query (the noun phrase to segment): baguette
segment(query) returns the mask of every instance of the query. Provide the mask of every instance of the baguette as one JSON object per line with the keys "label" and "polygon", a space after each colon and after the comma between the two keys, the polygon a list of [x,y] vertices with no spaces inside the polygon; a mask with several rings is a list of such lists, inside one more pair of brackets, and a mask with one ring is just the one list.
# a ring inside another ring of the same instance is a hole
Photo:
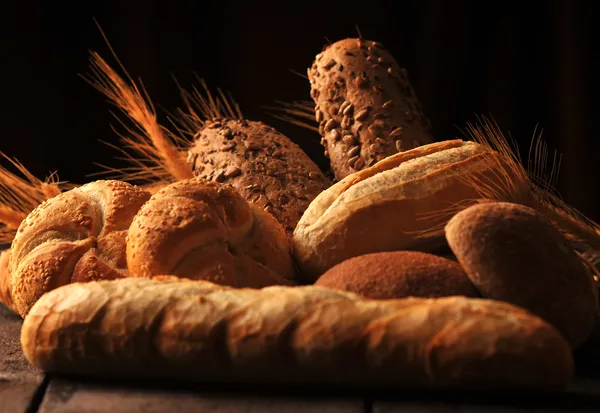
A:
{"label": "baguette", "polygon": [[[502,162],[499,154],[478,143],[453,140],[430,144],[391,156],[371,167],[348,176],[320,194],[310,205],[300,221],[293,235],[294,254],[306,279],[313,282],[328,269],[349,258],[370,253],[400,250],[417,250],[428,252],[446,246],[443,227],[455,212],[457,205],[469,205],[481,196],[471,181],[494,179],[499,175],[497,168]],[[433,228],[440,228],[439,232],[426,236],[422,234]]]}
{"label": "baguette", "polygon": [[509,302],[522,307],[551,323],[561,332],[574,348],[583,342],[592,332],[598,307],[597,287],[592,275],[567,240],[545,216],[533,209],[522,205],[503,202],[490,202],[469,207],[455,215],[447,224],[445,230],[448,243],[471,280],[484,297]]}
{"label": "baguette", "polygon": [[138,209],[149,199],[150,194],[125,182],[109,180],[99,180],[67,191],[45,201],[33,210],[20,225],[11,248],[10,264],[12,299],[19,315],[24,316],[36,300],[45,293],[62,285],[72,282],[120,278],[128,275],[125,253],[125,237],[130,224]]}
{"label": "baguette", "polygon": [[205,122],[204,126],[196,133],[194,142],[189,149],[188,161],[192,168],[194,176],[204,179],[231,184],[245,199],[272,214],[283,226],[286,232],[290,237],[303,213],[314,198],[332,184],[329,180],[299,146],[273,128],[263,123],[241,119],[223,118]]}
{"label": "baguette", "polygon": [[311,96],[315,104],[315,116],[326,152],[336,179],[340,180],[348,175],[372,165],[390,155],[432,142],[431,128],[407,76],[406,70],[400,67],[392,56],[380,43],[359,39],[344,39],[326,47],[316,58],[308,73],[311,86]]}
{"label": "baguette", "polygon": [[127,237],[127,260],[130,276],[147,278],[163,274],[168,274],[186,278],[206,280],[221,284],[239,287],[262,287],[275,284],[291,284],[295,276],[289,241],[282,227],[275,218],[254,204],[250,204],[230,185],[194,178],[173,183],[160,190],[141,208],[132,221]]}
{"label": "baguette", "polygon": [[24,354],[31,364],[48,372],[111,377],[176,377],[216,383],[225,382],[393,387],[472,387],[557,389],[569,384],[573,373],[573,362],[569,345],[552,326],[522,309],[502,302],[461,297],[431,299],[365,300],[356,295],[313,286],[296,287],[276,286],[260,289],[236,289],[202,281],[193,281],[170,277],[152,279],[128,278],[118,280],[71,284],[45,294],[33,307],[25,319],[21,332],[21,341]]}

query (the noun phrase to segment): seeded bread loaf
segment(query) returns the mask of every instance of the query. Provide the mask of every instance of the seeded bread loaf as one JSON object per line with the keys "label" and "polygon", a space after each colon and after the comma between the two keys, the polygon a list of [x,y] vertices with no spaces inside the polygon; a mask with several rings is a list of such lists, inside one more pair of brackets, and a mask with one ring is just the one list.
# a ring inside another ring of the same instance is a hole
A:
{"label": "seeded bread loaf", "polygon": [[314,281],[331,267],[349,258],[376,252],[404,250],[434,251],[446,245],[443,226],[459,208],[480,197],[472,181],[489,179],[494,182],[500,155],[484,146],[473,142],[454,140],[429,144],[391,156],[371,167],[348,176],[320,194],[310,205],[300,221],[293,235],[294,256],[308,281]]}
{"label": "seeded bread loaf", "polygon": [[368,167],[390,155],[432,142],[430,123],[423,114],[419,101],[407,77],[406,70],[400,67],[393,57],[380,43],[359,39],[345,39],[328,46],[316,58],[308,73],[311,86],[311,95],[316,105],[315,111],[320,133],[336,179],[340,180],[350,174]]}
{"label": "seeded bread loaf", "polygon": [[0,251],[0,304],[4,304],[8,309],[14,310],[14,304],[12,299],[10,274],[9,265],[10,253],[10,249]]}
{"label": "seeded bread loaf", "polygon": [[225,285],[257,288],[277,284],[290,284],[295,277],[289,241],[282,227],[275,218],[256,205],[248,203],[231,185],[194,178],[173,183],[158,191],[140,210],[131,223],[127,237],[127,263],[131,277],[150,277],[163,274],[173,275],[186,278],[206,280]]}
{"label": "seeded bread loaf", "polygon": [[460,265],[456,262],[431,254],[413,251],[394,251],[368,254],[348,259],[330,269],[317,280],[315,285],[355,293],[367,298],[376,299],[388,299],[410,297],[434,298],[448,296],[460,295],[468,297],[479,297],[478,292]]}
{"label": "seeded bread loaf", "polygon": [[88,281],[100,279],[113,279],[128,276],[125,252],[125,240],[127,231],[135,214],[151,195],[139,188],[121,181],[100,180],[66,191],[44,202],[34,209],[20,225],[12,244],[10,260],[12,298],[19,315],[24,316],[39,297],[50,290],[71,282]]}
{"label": "seeded bread loaf", "polygon": [[93,376],[174,377],[205,382],[247,383],[267,385],[358,386],[408,388],[427,387],[530,388],[553,389],[564,387],[572,378],[573,362],[569,346],[553,327],[522,309],[501,302],[461,297],[431,299],[365,300],[356,295],[313,286],[297,287],[274,286],[261,289],[239,289],[220,286],[207,282],[169,278],[156,280],[133,278],[68,285],[47,294],[35,304],[25,320],[21,332],[22,349],[31,364],[46,371]]}
{"label": "seeded bread loaf", "polygon": [[461,264],[475,285],[484,297],[506,301],[525,308],[554,325],[575,348],[589,336],[593,328],[598,304],[596,286],[592,275],[565,238],[552,223],[538,212],[526,206],[502,202],[495,202],[471,206],[455,215],[446,225],[446,236],[449,244]]}
{"label": "seeded bread loaf", "polygon": [[272,214],[283,226],[286,232],[291,235],[299,219],[312,200],[322,191],[330,186],[330,182],[314,162],[293,142],[273,128],[262,123],[245,120],[222,119],[206,123],[205,127],[197,133],[193,144],[189,151],[188,162],[192,165],[194,176],[218,182],[225,182],[234,186],[245,199]]}

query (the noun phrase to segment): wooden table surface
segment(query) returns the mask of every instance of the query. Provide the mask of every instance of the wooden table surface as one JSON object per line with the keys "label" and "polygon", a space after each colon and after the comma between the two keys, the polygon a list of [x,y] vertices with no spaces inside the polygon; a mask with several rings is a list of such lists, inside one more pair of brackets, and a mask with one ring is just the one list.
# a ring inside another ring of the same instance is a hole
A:
{"label": "wooden table surface", "polygon": [[99,412],[118,413],[204,412],[212,413],[388,413],[495,412],[545,412],[600,411],[600,379],[577,378],[569,390],[559,394],[530,394],[526,397],[508,394],[486,395],[430,392],[382,394],[335,394],[297,389],[284,392],[263,390],[259,392],[231,389],[222,390],[209,388],[193,389],[177,383],[128,383],[111,380],[92,381],[73,377],[52,377],[32,368],[21,353],[19,335],[22,319],[0,306],[0,413],[95,413]]}

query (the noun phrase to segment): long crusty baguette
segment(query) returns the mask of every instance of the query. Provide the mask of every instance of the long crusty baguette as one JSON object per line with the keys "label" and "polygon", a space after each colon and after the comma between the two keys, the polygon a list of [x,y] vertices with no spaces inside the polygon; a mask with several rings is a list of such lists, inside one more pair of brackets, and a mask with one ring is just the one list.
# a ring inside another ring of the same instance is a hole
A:
{"label": "long crusty baguette", "polygon": [[62,193],[42,203],[32,211],[20,225],[11,248],[10,265],[12,298],[19,315],[24,316],[35,301],[46,292],[70,282],[120,278],[127,276],[127,269],[125,253],[125,239],[129,225],[140,207],[150,198],[150,194],[135,186],[120,181],[108,180],[98,180]]}
{"label": "long crusty baguette", "polygon": [[281,224],[272,216],[256,205],[248,203],[231,185],[195,178],[174,182],[155,193],[146,204],[141,207],[130,225],[127,237],[127,264],[130,276],[148,278],[159,275],[168,274],[186,278],[209,281],[225,285],[257,288],[277,284],[291,285],[295,276],[289,241]]}
{"label": "long crusty baguette", "polygon": [[[310,205],[300,221],[293,235],[293,245],[295,256],[307,280],[314,281],[331,267],[349,258],[369,253],[400,250],[420,250],[428,252],[445,244],[443,226],[454,213],[457,205],[478,199],[480,195],[470,180],[496,179],[499,173],[495,168],[502,163],[497,152],[477,143],[458,140],[451,140],[426,145],[391,156],[371,167],[348,176],[320,194]],[[436,236],[424,237],[423,233],[438,226],[441,231]]]}
{"label": "long crusty baguette", "polygon": [[392,55],[379,43],[361,39],[344,39],[328,46],[316,58],[308,73],[311,86],[311,96],[315,104],[315,114],[323,144],[330,159],[331,166],[337,180],[373,164],[389,156],[433,141],[430,126],[407,76],[406,70],[400,67]]}
{"label": "long crusty baguette", "polygon": [[127,278],[118,280],[70,284],[46,294],[31,309],[23,324],[21,338],[24,354],[31,364],[46,371],[101,376],[178,377],[213,382],[334,384],[351,386],[436,387],[454,386],[479,387],[557,388],[567,384],[573,375],[573,363],[569,345],[551,325],[521,309],[502,302],[454,297],[430,299],[366,300],[356,295],[313,286],[298,287],[276,286],[260,289],[238,289],[205,282],[162,277],[158,279]]}

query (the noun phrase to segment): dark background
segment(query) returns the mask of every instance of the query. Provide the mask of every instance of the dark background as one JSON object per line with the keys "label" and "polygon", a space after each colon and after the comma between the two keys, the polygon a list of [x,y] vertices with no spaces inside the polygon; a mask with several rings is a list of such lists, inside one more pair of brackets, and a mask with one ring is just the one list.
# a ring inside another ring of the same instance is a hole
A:
{"label": "dark background", "polygon": [[517,139],[525,157],[536,125],[544,129],[543,135],[550,148],[563,154],[558,189],[565,200],[595,220],[600,220],[600,202],[595,195],[599,176],[598,155],[593,149],[597,136],[599,110],[598,7],[591,1],[510,2],[506,1],[429,1],[289,2],[267,3],[223,1],[115,1],[65,2],[42,0],[4,3],[0,27],[3,108],[0,150],[24,163],[31,171],[42,178],[56,169],[61,179],[81,183],[99,169],[93,162],[117,165],[116,152],[98,141],[117,142],[118,138],[110,126],[115,124],[104,97],[78,76],[88,72],[88,49],[93,49],[115,64],[93,18],[97,20],[131,76],[141,78],[156,106],[172,110],[181,105],[173,74],[185,88],[195,83],[194,71],[211,85],[232,92],[247,118],[270,123],[302,146],[321,166],[326,164],[314,133],[270,117],[263,106],[277,101],[310,100],[308,81],[290,72],[290,68],[304,74],[328,38],[333,41],[356,36],[356,24],[366,39],[382,42],[406,69],[439,140],[454,138],[464,126],[479,114],[492,115],[504,131]]}

